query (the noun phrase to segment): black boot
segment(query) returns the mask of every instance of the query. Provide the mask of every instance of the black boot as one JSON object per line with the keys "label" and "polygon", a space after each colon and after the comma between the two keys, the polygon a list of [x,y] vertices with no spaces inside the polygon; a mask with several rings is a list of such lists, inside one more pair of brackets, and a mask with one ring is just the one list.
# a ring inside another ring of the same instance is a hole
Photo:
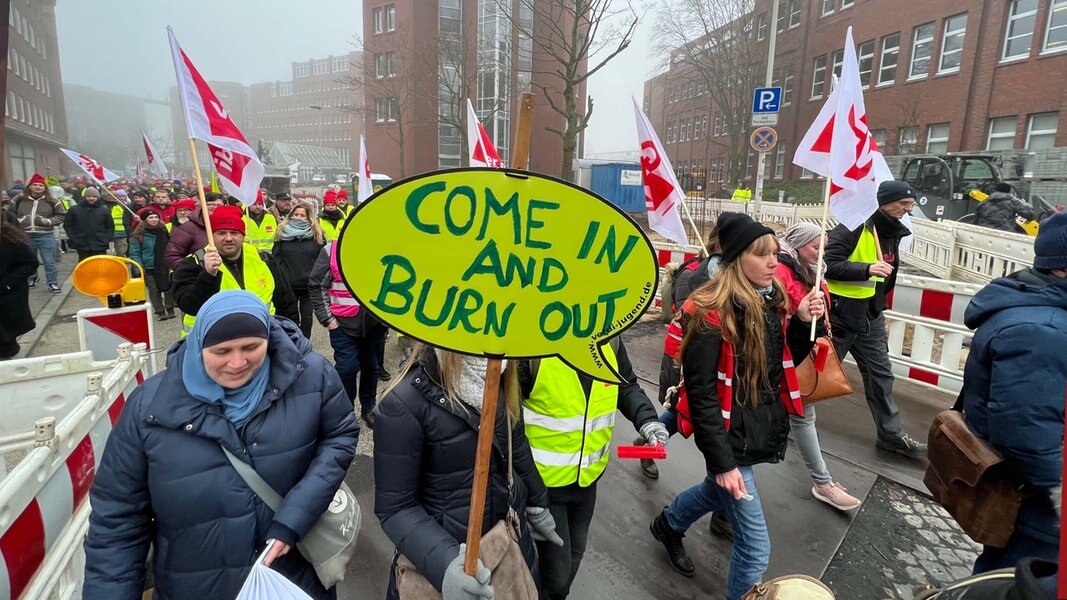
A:
{"label": "black boot", "polygon": [[695,573],[695,568],[682,542],[684,534],[675,531],[668,525],[664,510],[650,523],[650,530],[655,539],[663,544],[667,552],[670,563],[675,570],[686,577],[693,577]]}
{"label": "black boot", "polygon": [[363,419],[371,430],[373,430],[376,418],[373,408],[367,411],[362,414]]}
{"label": "black boot", "polygon": [[[653,459],[640,459],[640,466],[643,474],[648,478],[652,480],[658,480],[659,474],[658,467]],[[633,445],[638,446],[642,446],[647,445],[647,440],[642,436],[640,436],[634,440]]]}

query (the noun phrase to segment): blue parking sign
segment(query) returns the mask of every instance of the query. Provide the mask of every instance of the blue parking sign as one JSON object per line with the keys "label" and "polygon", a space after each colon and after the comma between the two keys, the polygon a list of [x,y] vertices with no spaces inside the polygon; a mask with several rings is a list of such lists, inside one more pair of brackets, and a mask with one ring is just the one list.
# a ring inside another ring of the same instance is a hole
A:
{"label": "blue parking sign", "polygon": [[779,112],[782,91],[782,87],[763,87],[754,89],[752,109],[752,114],[762,114],[775,113]]}

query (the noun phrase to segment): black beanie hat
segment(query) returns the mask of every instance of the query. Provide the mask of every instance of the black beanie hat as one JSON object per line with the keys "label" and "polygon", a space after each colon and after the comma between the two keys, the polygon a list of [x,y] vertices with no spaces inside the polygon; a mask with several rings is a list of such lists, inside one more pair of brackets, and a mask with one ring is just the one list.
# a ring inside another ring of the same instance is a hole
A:
{"label": "black beanie hat", "polygon": [[879,207],[908,197],[914,198],[918,198],[919,194],[906,182],[894,180],[888,180],[882,182],[879,186],[877,193],[877,199]]}
{"label": "black beanie hat", "polygon": [[722,251],[722,264],[731,262],[740,256],[749,245],[759,238],[767,234],[774,235],[774,231],[768,227],[755,221],[750,217],[741,213],[733,213],[737,215],[724,220],[721,215],[717,224],[720,244]]}
{"label": "black beanie hat", "polygon": [[268,330],[265,324],[258,318],[251,314],[243,312],[237,312],[225,316],[212,325],[204,335],[202,347],[206,348],[224,342],[245,337],[268,339]]}

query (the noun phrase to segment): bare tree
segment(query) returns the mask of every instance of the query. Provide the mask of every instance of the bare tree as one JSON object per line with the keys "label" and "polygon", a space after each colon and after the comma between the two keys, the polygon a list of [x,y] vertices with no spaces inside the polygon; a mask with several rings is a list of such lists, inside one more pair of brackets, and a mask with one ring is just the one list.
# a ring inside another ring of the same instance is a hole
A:
{"label": "bare tree", "polygon": [[774,23],[758,23],[754,11],[754,0],[666,0],[660,8],[657,20],[657,49],[668,59],[672,72],[677,72],[679,78],[695,82],[708,92],[714,115],[721,115],[726,141],[712,143],[725,146],[729,159],[729,181],[743,180],[748,147],[747,140],[750,127],[750,105],[752,90],[762,82],[765,48],[757,39],[757,27],[775,27]]}
{"label": "bare tree", "polygon": [[573,180],[573,162],[577,154],[579,136],[588,126],[594,106],[592,97],[581,98],[586,81],[630,45],[638,22],[638,16],[630,0],[497,0],[497,9],[504,15],[520,38],[520,53],[523,40],[529,40],[532,52],[544,60],[534,60],[532,86],[540,91],[544,100],[565,121],[562,128],[549,126],[545,129],[559,136],[563,142],[563,155],[559,175],[566,180]]}

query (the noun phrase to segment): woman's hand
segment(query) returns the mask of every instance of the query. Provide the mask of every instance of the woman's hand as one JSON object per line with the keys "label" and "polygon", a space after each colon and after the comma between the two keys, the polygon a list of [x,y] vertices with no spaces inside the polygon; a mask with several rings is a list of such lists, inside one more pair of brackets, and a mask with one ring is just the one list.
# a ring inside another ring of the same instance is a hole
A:
{"label": "woman's hand", "polygon": [[742,475],[737,467],[729,471],[715,475],[715,482],[732,496],[736,500],[740,500],[744,497],[749,496]]}
{"label": "woman's hand", "polygon": [[813,319],[818,319],[825,315],[825,303],[821,290],[813,289],[801,301],[797,309],[797,313],[801,320],[806,323],[810,323]]}
{"label": "woman's hand", "polygon": [[290,551],[291,547],[287,544],[278,540],[272,540],[274,539],[266,541],[270,548],[263,562],[264,565],[269,567],[275,559],[285,555]]}

